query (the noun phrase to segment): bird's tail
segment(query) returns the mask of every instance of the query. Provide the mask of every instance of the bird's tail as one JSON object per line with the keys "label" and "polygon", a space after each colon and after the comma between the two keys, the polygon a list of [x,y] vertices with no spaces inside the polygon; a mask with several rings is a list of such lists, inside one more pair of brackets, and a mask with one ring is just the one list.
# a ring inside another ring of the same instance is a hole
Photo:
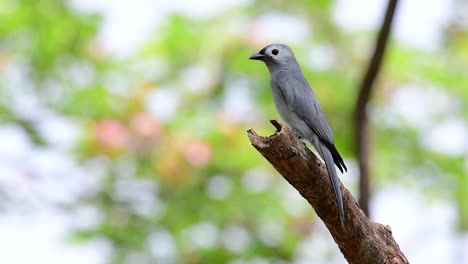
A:
{"label": "bird's tail", "polygon": [[320,151],[325,162],[326,166],[329,176],[330,180],[335,196],[338,205],[340,221],[343,229],[344,229],[344,210],[343,205],[342,194],[340,186],[340,182],[335,168],[334,166],[334,162],[333,157],[331,153],[326,146],[321,143],[320,144]]}

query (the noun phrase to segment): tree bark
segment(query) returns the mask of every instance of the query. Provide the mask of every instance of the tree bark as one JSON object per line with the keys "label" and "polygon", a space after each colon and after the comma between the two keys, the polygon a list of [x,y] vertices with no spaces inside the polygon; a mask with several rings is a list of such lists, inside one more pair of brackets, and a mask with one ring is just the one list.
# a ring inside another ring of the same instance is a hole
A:
{"label": "tree bark", "polygon": [[290,128],[272,119],[272,123],[278,130],[269,137],[258,136],[252,128],[247,131],[248,136],[252,144],[273,166],[310,204],[315,210],[317,214],[324,222],[347,261],[351,264],[400,264],[409,263],[393,238],[390,227],[370,221],[360,208],[357,202],[350,192],[340,183],[342,189],[345,215],[345,230],[342,229],[339,218],[338,209],[325,165],[301,142]]}
{"label": "tree bark", "polygon": [[385,51],[386,46],[390,32],[393,19],[398,1],[396,0],[389,0],[384,19],[376,41],[375,49],[366,72],[363,78],[359,91],[354,113],[355,121],[356,154],[358,159],[360,175],[359,186],[360,193],[359,198],[359,203],[365,214],[369,216],[369,201],[371,196],[369,170],[369,134],[368,119],[366,109],[369,101],[373,86],[373,84],[378,74]]}

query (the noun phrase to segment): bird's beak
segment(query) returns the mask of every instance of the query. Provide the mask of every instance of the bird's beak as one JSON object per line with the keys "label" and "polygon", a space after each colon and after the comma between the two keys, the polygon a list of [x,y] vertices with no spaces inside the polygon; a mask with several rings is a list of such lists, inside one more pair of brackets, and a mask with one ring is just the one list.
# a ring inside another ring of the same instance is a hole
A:
{"label": "bird's beak", "polygon": [[252,55],[248,58],[251,60],[264,60],[262,59],[266,58],[266,56],[262,54],[258,53],[256,53]]}

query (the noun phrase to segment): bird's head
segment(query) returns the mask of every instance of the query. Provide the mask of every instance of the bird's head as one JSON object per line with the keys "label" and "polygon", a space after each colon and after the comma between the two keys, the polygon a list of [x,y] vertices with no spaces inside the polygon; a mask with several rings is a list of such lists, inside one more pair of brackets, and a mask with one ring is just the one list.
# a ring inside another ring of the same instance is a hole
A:
{"label": "bird's head", "polygon": [[289,47],[283,44],[272,44],[265,47],[257,53],[251,55],[249,59],[254,60],[258,60],[262,61],[266,64],[268,68],[282,66],[288,66],[292,64],[296,64],[296,60],[292,51]]}

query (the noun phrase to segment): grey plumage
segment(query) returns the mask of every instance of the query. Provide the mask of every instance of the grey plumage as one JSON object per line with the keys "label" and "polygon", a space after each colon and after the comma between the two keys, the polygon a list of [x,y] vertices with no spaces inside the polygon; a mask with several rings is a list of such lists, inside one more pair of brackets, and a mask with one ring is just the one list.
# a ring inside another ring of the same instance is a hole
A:
{"label": "grey plumage", "polygon": [[315,148],[324,161],[327,169],[336,199],[339,211],[339,215],[341,223],[344,229],[344,211],[339,179],[335,170],[334,164],[342,171],[347,169],[342,158],[334,145],[334,138],[330,127],[316,97],[309,84],[305,78],[297,61],[292,51],[288,46],[281,44],[273,44],[265,47],[258,53],[252,55],[250,59],[263,61],[266,65],[270,74],[270,83],[272,90],[275,105],[280,115],[283,119],[294,131],[314,145]]}

